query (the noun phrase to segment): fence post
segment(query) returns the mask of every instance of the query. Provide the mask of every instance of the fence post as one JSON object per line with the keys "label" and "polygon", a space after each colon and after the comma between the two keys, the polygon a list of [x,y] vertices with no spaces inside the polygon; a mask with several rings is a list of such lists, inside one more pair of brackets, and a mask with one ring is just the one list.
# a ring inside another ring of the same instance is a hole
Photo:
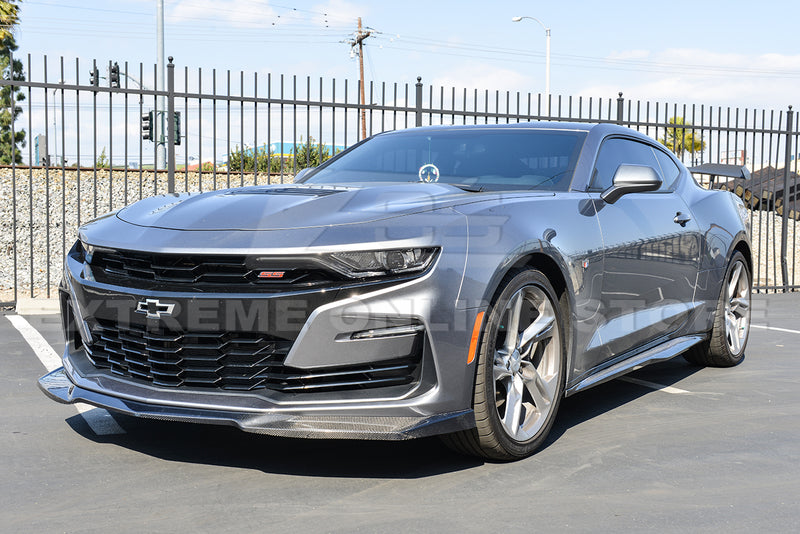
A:
{"label": "fence post", "polygon": [[167,69],[167,115],[166,119],[167,129],[168,163],[167,161],[168,173],[168,193],[175,193],[175,148],[174,141],[175,129],[174,114],[175,110],[174,101],[174,70],[173,57],[169,55]]}
{"label": "fence post", "polygon": [[785,149],[785,159],[784,166],[782,223],[781,236],[781,265],[783,288],[784,292],[789,292],[789,277],[787,260],[788,226],[789,203],[790,188],[789,184],[790,178],[790,169],[792,154],[792,143],[793,115],[792,106],[789,106],[787,113]]}
{"label": "fence post", "polygon": [[617,124],[622,125],[624,124],[624,104],[623,93],[619,91],[617,101]]}
{"label": "fence post", "polygon": [[[11,138],[12,192],[12,202],[11,207],[12,211],[13,247],[13,302],[15,306],[18,299],[18,267],[17,263],[18,259],[17,242],[17,210],[16,187],[16,157],[17,153],[16,142],[15,119],[15,109],[16,105],[14,97],[14,85],[10,85],[9,104]],[[14,64],[13,49],[9,49],[9,80],[14,80]],[[33,199],[33,191],[30,191],[31,202]],[[31,160],[28,167],[32,167],[34,164]],[[29,137],[28,144],[33,141]],[[20,156],[23,154],[20,148]],[[31,230],[34,228],[31,224]],[[31,257],[31,265],[33,264]]]}
{"label": "fence post", "polygon": [[423,123],[422,118],[422,98],[423,100],[422,92],[423,86],[421,82],[422,78],[418,75],[416,86],[416,104],[415,102],[416,110],[415,114],[416,116],[415,126],[418,127],[422,126]]}

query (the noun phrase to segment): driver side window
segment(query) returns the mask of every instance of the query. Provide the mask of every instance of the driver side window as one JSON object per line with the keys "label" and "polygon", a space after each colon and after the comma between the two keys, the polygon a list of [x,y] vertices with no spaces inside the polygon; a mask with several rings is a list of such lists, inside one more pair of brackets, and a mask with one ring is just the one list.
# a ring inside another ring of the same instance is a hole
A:
{"label": "driver side window", "polygon": [[612,184],[613,177],[618,167],[623,164],[647,165],[659,171],[659,166],[652,149],[649,145],[625,138],[611,138],[604,141],[601,147],[596,162],[590,189],[596,191],[603,191],[609,188]]}

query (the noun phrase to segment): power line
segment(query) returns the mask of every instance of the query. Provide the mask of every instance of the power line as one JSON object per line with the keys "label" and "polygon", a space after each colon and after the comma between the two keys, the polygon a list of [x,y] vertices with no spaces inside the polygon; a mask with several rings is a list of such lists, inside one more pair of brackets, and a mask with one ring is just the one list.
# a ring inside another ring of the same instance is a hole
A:
{"label": "power line", "polygon": [[[333,43],[324,39],[343,30],[344,26],[337,24],[332,25],[332,21],[344,21],[350,19],[322,11],[302,9],[260,0],[250,0],[252,4],[278,10],[281,23],[267,26],[271,32],[276,32],[274,37],[264,36],[264,28],[215,29],[210,35],[204,34],[203,41],[214,42],[227,42],[241,40],[243,33],[250,40],[266,43],[278,42],[290,44],[303,44],[303,39],[312,39],[321,44]],[[762,76],[781,79],[792,79],[800,77],[800,70],[771,69],[696,63],[680,63],[672,61],[650,61],[643,59],[628,59],[563,53],[552,55],[558,65],[628,71],[684,73],[718,77],[734,74],[741,76]],[[425,52],[448,56],[530,63],[536,63],[545,55],[533,51],[479,44],[458,44],[434,38],[409,35],[402,36],[368,27],[364,29],[387,49]],[[142,31],[125,31],[118,28],[108,29],[108,25],[123,26],[115,21],[105,20],[91,21],[59,18],[37,17],[33,16],[25,20],[50,20],[60,23],[32,28],[26,25],[20,28],[20,34],[43,34],[73,36],[85,36],[87,26],[97,28],[92,32],[97,35],[110,35],[146,39],[152,37],[152,32]],[[60,7],[64,9],[142,16],[150,18],[152,14],[147,12],[93,7],[33,0],[27,0],[23,6],[34,5]],[[170,38],[179,41],[192,41],[198,39],[195,30],[181,30],[182,23],[170,23]],[[81,28],[64,28],[63,21],[81,22]],[[182,19],[209,22],[212,17],[195,17],[187,16]],[[304,18],[301,14],[317,16],[323,18],[321,23]],[[251,18],[235,18],[225,18],[229,22],[250,22]],[[208,5],[183,1],[181,5],[204,7]],[[286,37],[299,40],[287,41]]]}

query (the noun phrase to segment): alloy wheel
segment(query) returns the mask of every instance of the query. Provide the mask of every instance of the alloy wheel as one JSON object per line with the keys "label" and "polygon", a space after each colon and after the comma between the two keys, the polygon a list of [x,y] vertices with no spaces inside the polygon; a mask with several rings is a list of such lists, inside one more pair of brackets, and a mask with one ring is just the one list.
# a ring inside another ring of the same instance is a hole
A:
{"label": "alloy wheel", "polygon": [[561,356],[559,323],[556,319],[554,306],[545,292],[534,284],[520,288],[510,299],[504,311],[495,342],[493,373],[495,393],[495,405],[504,431],[514,440],[525,441],[534,437],[547,421],[558,391],[559,378],[559,360]]}
{"label": "alloy wheel", "polygon": [[748,335],[750,318],[750,285],[748,271],[740,260],[731,268],[731,273],[726,283],[725,324],[726,340],[731,354],[736,355],[742,351]]}

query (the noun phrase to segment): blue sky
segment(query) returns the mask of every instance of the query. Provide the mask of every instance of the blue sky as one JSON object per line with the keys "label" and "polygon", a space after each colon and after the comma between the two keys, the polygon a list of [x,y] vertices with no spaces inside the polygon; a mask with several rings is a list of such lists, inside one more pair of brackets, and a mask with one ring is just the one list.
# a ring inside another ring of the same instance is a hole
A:
{"label": "blue sky", "polygon": [[[623,0],[604,2],[564,0],[560,2],[503,1],[423,1],[379,2],[336,0],[327,2],[276,0],[166,0],[166,54],[174,56],[178,67],[255,72],[357,80],[357,65],[344,41],[351,38],[359,15],[366,26],[380,32],[367,40],[366,77],[376,81],[411,83],[419,76],[435,85],[543,93],[545,34],[534,21],[511,22],[514,15],[536,16],[552,29],[552,94],[612,97],[622,90],[628,98],[783,110],[800,101],[796,87],[800,77],[800,47],[796,38],[797,8],[793,2],[693,1],[644,2]],[[34,70],[41,69],[40,57],[47,53],[53,77],[58,56],[65,56],[67,72],[74,76],[76,56],[87,66],[91,60],[145,63],[145,72],[151,72],[155,57],[156,0],[24,0],[17,38],[21,54],[32,54]]]}
{"label": "blue sky", "polygon": [[[521,92],[524,111],[525,94],[545,92],[545,31],[531,19],[512,23],[512,16],[533,16],[552,29],[552,94],[611,99],[622,91],[626,99],[691,106],[736,107],[747,108],[749,116],[770,118],[769,110],[785,111],[789,105],[800,106],[800,46],[796,37],[798,8],[790,1],[671,1],[661,3],[623,0],[600,2],[565,0],[558,2],[405,0],[399,3],[352,0],[295,1],[285,0],[165,0],[166,55],[175,57],[177,88],[182,90],[184,67],[189,72],[189,91],[196,91],[201,67],[204,93],[210,92],[211,69],[217,69],[217,93],[226,91],[226,70],[231,69],[231,93],[239,95],[239,72],[243,70],[247,95],[255,73],[258,77],[259,96],[265,96],[266,74],[272,74],[272,96],[278,96],[277,77],[287,75],[286,97],[290,97],[291,75],[298,75],[298,97],[305,95],[305,77],[310,75],[313,99],[321,77],[325,80],[326,101],[334,78],[340,102],[345,79],[349,81],[350,102],[354,102],[358,68],[347,41],[353,37],[358,16],[374,34],[366,40],[365,71],[367,81],[385,82],[391,99],[392,83],[399,83],[398,100],[402,100],[403,84],[412,85],[418,76],[438,94],[441,86],[447,96],[454,87],[458,96],[464,89]],[[80,82],[86,85],[92,60],[97,60],[102,76],[109,62],[128,63],[128,73],[137,77],[142,62],[144,85],[152,89],[156,49],[156,0],[23,0],[17,40],[24,62],[30,53],[32,80],[42,80],[46,54],[48,81],[60,80],[60,57],[64,58],[65,82],[74,84],[78,57]],[[119,98],[114,102],[115,121],[98,120],[98,150],[123,133],[132,141],[139,137],[137,120],[122,120]],[[236,146],[253,142],[204,127],[202,137],[177,157],[210,157],[212,143]],[[84,148],[93,142],[86,126],[78,134],[68,116],[66,131],[50,135],[51,154],[62,135],[67,158],[76,159],[78,135]],[[33,95],[32,137],[60,118],[54,92],[50,93],[50,116],[46,121],[42,91]],[[186,113],[186,130],[197,132],[201,122],[192,107]],[[355,142],[356,128],[351,128],[345,142],[340,134],[336,144]],[[142,147],[144,160],[152,159],[152,142]],[[74,110],[74,97],[67,93],[67,114]],[[269,128],[273,141],[279,137],[275,119]],[[88,97],[81,101],[82,114],[91,110]],[[284,140],[297,133],[284,124]],[[245,115],[243,129],[251,131],[252,119]],[[234,114],[232,132],[240,131]],[[260,110],[259,122],[267,120],[264,110]],[[93,155],[81,152],[82,163]]]}

